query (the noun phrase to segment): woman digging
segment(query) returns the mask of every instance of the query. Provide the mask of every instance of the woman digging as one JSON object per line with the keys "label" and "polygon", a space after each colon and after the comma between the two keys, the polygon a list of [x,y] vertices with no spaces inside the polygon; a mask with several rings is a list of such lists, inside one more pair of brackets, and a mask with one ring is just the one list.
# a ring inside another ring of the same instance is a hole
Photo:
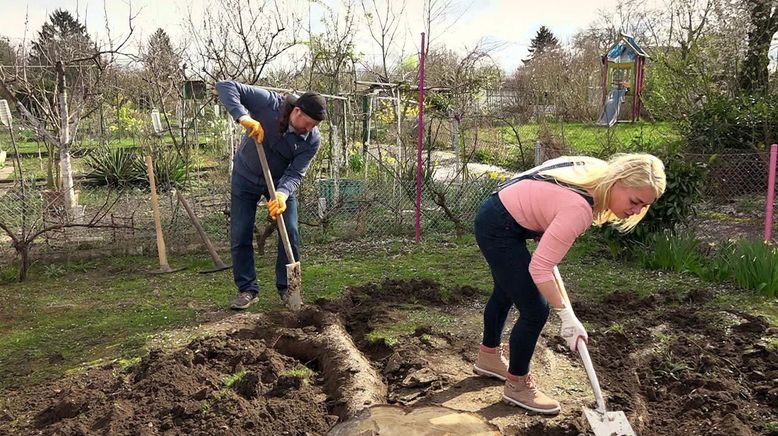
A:
{"label": "woman digging", "polygon": [[[538,413],[555,414],[560,411],[560,403],[538,390],[530,370],[530,363],[538,338],[552,308],[560,316],[561,334],[572,351],[576,351],[578,338],[588,341],[587,332],[565,301],[554,279],[553,269],[559,264],[577,237],[593,225],[611,223],[621,232],[629,232],[642,220],[651,205],[665,191],[666,181],[663,162],[650,154],[620,154],[612,157],[608,162],[588,157],[562,157],[548,161],[504,183],[482,203],[475,219],[475,236],[480,249],[489,264],[495,286],[484,310],[484,333],[474,370],[477,374],[504,380],[503,401]],[[508,362],[502,355],[500,346],[503,327],[512,304],[518,309],[519,317],[510,334]],[[527,248],[526,239],[540,240],[532,256]]]}

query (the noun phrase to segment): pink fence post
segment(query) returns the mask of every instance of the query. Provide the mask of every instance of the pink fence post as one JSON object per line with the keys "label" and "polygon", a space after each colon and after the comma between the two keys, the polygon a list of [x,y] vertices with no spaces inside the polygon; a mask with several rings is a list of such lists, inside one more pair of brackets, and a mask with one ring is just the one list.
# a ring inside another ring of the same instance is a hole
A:
{"label": "pink fence post", "polygon": [[776,159],[778,155],[778,144],[772,144],[770,154],[768,184],[765,213],[765,228],[764,235],[765,241],[770,241],[772,238],[773,214],[775,190],[776,170]]}
{"label": "pink fence post", "polygon": [[415,232],[415,239],[418,244],[420,240],[421,197],[422,169],[423,124],[424,104],[424,89],[425,67],[425,33],[421,32],[421,45],[419,89],[419,104],[418,127],[417,165],[416,201]]}

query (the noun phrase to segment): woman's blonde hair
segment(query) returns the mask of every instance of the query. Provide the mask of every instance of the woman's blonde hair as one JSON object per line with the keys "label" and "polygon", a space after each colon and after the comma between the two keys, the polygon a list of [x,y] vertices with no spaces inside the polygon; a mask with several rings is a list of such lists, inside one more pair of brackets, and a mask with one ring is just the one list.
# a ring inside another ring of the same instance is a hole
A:
{"label": "woman's blonde hair", "polygon": [[599,159],[582,156],[563,157],[553,160],[558,162],[567,161],[575,162],[576,165],[541,171],[541,175],[551,177],[559,181],[585,189],[592,193],[594,198],[594,224],[599,226],[610,221],[620,232],[627,232],[633,229],[643,218],[649,209],[649,205],[645,206],[640,212],[625,219],[618,218],[607,206],[609,202],[611,188],[617,181],[621,181],[627,188],[641,188],[649,186],[653,188],[657,199],[663,194],[666,188],[666,178],[663,161],[652,155],[643,153],[615,154],[606,162]]}

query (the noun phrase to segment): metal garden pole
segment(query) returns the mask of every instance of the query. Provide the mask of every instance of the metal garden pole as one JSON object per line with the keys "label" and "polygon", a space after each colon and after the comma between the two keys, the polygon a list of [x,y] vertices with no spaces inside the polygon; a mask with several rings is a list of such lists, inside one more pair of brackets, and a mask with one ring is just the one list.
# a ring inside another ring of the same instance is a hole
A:
{"label": "metal garden pole", "polygon": [[772,144],[770,152],[770,157],[768,181],[768,187],[766,200],[765,217],[765,226],[764,235],[765,241],[770,241],[772,238],[773,214],[775,190],[776,172],[776,162],[778,155],[778,144]]}
{"label": "metal garden pole", "polygon": [[419,104],[418,127],[417,165],[416,207],[415,226],[415,239],[417,243],[420,242],[420,228],[421,206],[422,163],[423,129],[424,100],[425,48],[425,33],[421,32],[421,46],[420,65],[419,69],[420,73],[419,86]]}

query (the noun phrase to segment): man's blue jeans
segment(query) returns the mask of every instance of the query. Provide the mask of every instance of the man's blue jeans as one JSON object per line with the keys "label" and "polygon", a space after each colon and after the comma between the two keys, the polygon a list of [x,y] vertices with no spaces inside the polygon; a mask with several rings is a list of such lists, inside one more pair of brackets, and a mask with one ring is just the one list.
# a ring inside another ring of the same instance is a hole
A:
{"label": "man's blue jeans", "polygon": [[[239,292],[247,291],[256,295],[259,290],[256,273],[253,242],[257,205],[261,197],[270,198],[265,186],[256,185],[236,172],[233,172],[231,187],[231,206],[230,219],[232,267],[234,280]],[[299,252],[300,240],[298,226],[298,205],[295,195],[290,195],[286,201],[286,209],[283,215],[295,260],[300,261]],[[286,293],[287,285],[286,263],[289,263],[279,235],[278,240],[278,251],[276,263],[276,287],[279,293]]]}
{"label": "man's blue jeans", "polygon": [[509,342],[510,346],[509,371],[512,375],[523,376],[529,372],[530,363],[537,341],[549,315],[549,308],[546,300],[538,290],[529,272],[529,265],[531,258],[525,241],[538,235],[519,225],[504,207],[497,194],[492,194],[483,202],[475,218],[475,233],[477,242],[480,249],[490,267],[494,283],[493,291],[484,309],[484,326],[483,345],[490,347],[500,346],[502,333],[506,319],[512,305],[516,306],[519,312],[519,317],[512,329]]}

